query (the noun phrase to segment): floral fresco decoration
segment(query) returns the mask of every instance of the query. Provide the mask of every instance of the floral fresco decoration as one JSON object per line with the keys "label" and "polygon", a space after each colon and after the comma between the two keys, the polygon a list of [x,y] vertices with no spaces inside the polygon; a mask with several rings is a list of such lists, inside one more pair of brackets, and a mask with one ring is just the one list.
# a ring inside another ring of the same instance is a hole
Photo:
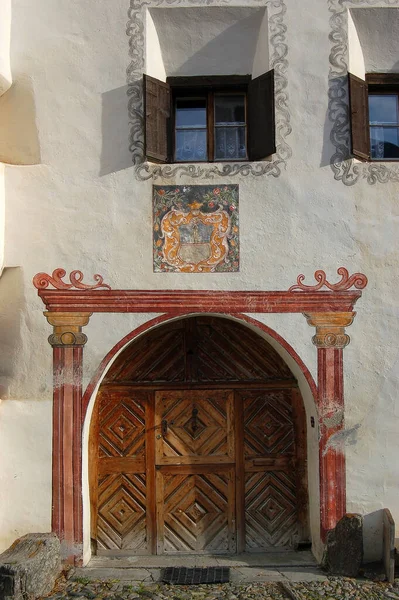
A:
{"label": "floral fresco decoration", "polygon": [[239,185],[209,186],[157,186],[153,185],[153,230],[154,272],[165,272],[207,273],[216,272],[234,272],[239,270],[239,220],[238,209]]}

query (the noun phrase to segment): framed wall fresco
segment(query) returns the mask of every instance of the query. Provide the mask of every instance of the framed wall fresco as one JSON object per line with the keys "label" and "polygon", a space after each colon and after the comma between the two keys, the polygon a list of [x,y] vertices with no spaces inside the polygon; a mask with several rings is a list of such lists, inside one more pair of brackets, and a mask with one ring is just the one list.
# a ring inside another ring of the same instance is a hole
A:
{"label": "framed wall fresco", "polygon": [[239,186],[235,184],[218,186],[201,185],[191,186],[185,185],[161,186],[153,185],[153,264],[154,272],[206,273],[229,272],[239,272]]}

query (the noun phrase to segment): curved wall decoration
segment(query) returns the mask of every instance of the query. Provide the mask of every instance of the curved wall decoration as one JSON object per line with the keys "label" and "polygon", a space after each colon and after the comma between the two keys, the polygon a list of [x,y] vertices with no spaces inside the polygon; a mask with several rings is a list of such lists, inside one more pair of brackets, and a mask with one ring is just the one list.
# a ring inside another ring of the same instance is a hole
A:
{"label": "curved wall decoration", "polygon": [[[275,70],[275,111],[276,133],[276,152],[270,161],[202,164],[178,164],[164,165],[149,163],[144,158],[144,125],[142,80],[145,62],[145,11],[150,8],[187,6],[186,0],[131,0],[127,30],[129,41],[131,62],[127,69],[128,99],[128,109],[130,125],[130,148],[133,163],[136,167],[136,175],[139,180],[157,179],[161,178],[169,179],[182,175],[195,179],[201,179],[218,177],[247,176],[269,176],[278,177],[293,153],[286,140],[291,132],[290,116],[287,91],[288,81],[286,74],[288,67],[286,34],[287,28],[284,20],[287,9],[284,0],[247,0],[241,5],[257,7],[267,6],[269,24],[270,68]],[[190,0],[190,7],[213,6],[240,6],[230,0]]]}

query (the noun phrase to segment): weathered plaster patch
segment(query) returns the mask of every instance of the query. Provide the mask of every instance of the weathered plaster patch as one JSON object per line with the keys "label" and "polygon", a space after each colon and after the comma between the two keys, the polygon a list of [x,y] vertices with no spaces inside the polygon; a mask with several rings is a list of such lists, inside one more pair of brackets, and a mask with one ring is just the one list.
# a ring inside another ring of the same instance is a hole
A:
{"label": "weathered plaster patch", "polygon": [[[286,73],[288,68],[286,35],[287,29],[284,19],[287,10],[284,0],[242,0],[238,3],[234,0],[190,0],[189,4],[186,0],[130,0],[129,17],[126,30],[129,40],[131,62],[127,70],[128,98],[128,107],[130,126],[130,149],[133,163],[136,167],[136,175],[139,180],[166,178],[172,178],[178,175],[199,179],[240,175],[262,176],[267,175],[278,177],[293,152],[285,140],[292,130],[290,123],[291,118],[288,106],[287,80]],[[145,67],[145,12],[148,8],[183,6],[191,7],[212,6],[267,6],[269,22],[269,38],[270,68],[275,70],[275,112],[276,134],[276,151],[271,160],[258,162],[200,164],[157,165],[146,162],[144,155],[144,127],[142,79]]]}
{"label": "weathered plaster patch", "polygon": [[342,423],[344,416],[344,411],[342,410],[338,410],[334,415],[329,417],[325,417],[323,420],[323,424],[328,428],[336,427],[340,425]]}
{"label": "weathered plaster patch", "polygon": [[337,450],[342,450],[345,445],[355,445],[357,442],[357,432],[361,425],[360,423],[348,429],[345,429],[334,434],[329,438],[327,443],[323,451],[323,456],[325,456],[330,449]]}
{"label": "weathered plaster patch", "polygon": [[61,366],[58,371],[54,373],[53,382],[54,390],[58,390],[64,386],[68,386],[75,387],[81,385],[81,375],[77,370],[64,371]]}
{"label": "weathered plaster patch", "polygon": [[349,60],[348,51],[348,9],[358,7],[377,6],[399,6],[399,0],[329,0],[330,22],[331,29],[329,37],[331,43],[329,79],[329,94],[328,113],[332,126],[329,138],[336,149],[330,162],[336,180],[341,181],[347,186],[353,185],[360,179],[365,179],[369,184],[384,183],[391,181],[399,182],[399,166],[386,163],[362,163],[354,158],[350,158],[350,128],[349,105],[347,78]]}
{"label": "weathered plaster patch", "polygon": [[239,270],[239,224],[238,207],[239,185],[216,186],[153,186],[153,258],[154,272],[182,272],[191,273],[234,272]]}

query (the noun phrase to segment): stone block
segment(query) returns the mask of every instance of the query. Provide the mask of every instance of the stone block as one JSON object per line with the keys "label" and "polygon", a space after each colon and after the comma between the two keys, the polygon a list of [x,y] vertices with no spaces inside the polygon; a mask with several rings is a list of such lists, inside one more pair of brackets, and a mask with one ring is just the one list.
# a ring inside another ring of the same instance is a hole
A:
{"label": "stone block", "polygon": [[0,600],[30,600],[52,592],[56,579],[61,572],[60,543],[56,535],[52,533],[35,533],[26,535],[16,540],[0,557]]}
{"label": "stone block", "polygon": [[357,577],[363,560],[363,519],[361,515],[355,514],[347,514],[338,522],[334,530],[328,533],[326,546],[322,563],[324,568],[332,574],[350,577]]}
{"label": "stone block", "polygon": [[393,583],[395,578],[395,523],[389,509],[383,509],[383,559],[386,576],[389,583]]}

